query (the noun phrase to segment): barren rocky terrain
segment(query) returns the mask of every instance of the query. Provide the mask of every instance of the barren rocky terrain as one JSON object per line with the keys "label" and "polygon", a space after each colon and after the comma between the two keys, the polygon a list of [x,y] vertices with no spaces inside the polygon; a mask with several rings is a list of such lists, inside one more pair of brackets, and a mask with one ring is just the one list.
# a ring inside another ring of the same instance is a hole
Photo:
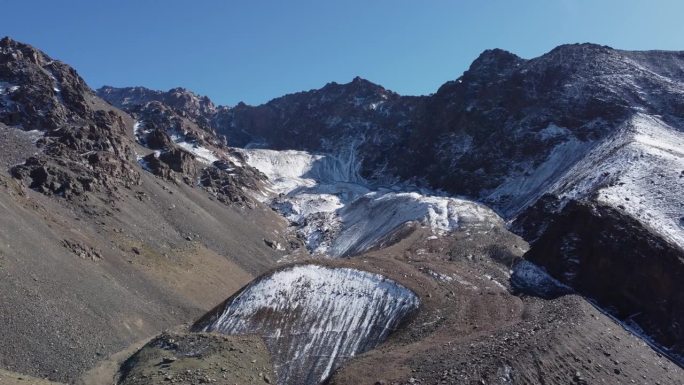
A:
{"label": "barren rocky terrain", "polygon": [[683,270],[682,142],[684,58],[679,52],[629,52],[590,44],[562,46],[530,61],[501,50],[485,51],[465,74],[426,97],[404,97],[363,79],[284,96],[261,106],[220,106],[187,90],[153,91],[142,87],[90,89],[73,68],[22,42],[0,39],[0,146],[0,383],[109,385],[226,383],[272,384],[684,384],[681,283]]}

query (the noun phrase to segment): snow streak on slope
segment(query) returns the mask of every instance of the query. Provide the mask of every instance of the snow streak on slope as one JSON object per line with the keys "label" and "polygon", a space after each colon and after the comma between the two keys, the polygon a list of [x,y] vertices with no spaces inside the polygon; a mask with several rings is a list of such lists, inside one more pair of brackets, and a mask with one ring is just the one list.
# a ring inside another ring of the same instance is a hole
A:
{"label": "snow streak on slope", "polygon": [[9,83],[0,81],[0,109],[4,110],[5,109],[13,106],[14,102],[11,99],[11,94],[20,89],[20,87]]}
{"label": "snow streak on slope", "polygon": [[373,348],[385,340],[407,315],[419,307],[419,299],[412,291],[383,276],[349,268],[329,268],[316,265],[305,265],[286,268],[254,281],[238,294],[229,300],[208,319],[195,326],[203,331],[231,334],[258,334],[263,336],[272,354],[279,384],[313,385],[322,382],[345,360]]}
{"label": "snow streak on slope", "polygon": [[192,143],[184,141],[177,141],[176,144],[180,147],[193,154],[199,162],[209,165],[216,161],[220,160],[213,151],[196,143]]}
{"label": "snow streak on slope", "polygon": [[595,197],[597,201],[623,211],[672,242],[684,248],[684,153],[684,134],[656,117],[637,113],[614,135],[591,151],[587,157],[570,169],[566,175],[551,188],[550,192],[564,199],[579,199]]}
{"label": "snow streak on slope", "polygon": [[[537,166],[527,165],[525,171],[510,177],[487,196],[483,197],[484,201],[499,209],[503,216],[507,218],[513,217],[525,208],[532,204],[544,194],[548,188],[564,174],[568,168],[577,163],[587,152],[591,148],[591,143],[581,141],[570,135],[566,140],[555,146],[545,160]],[[540,134],[545,135],[550,129],[541,130]]]}
{"label": "snow streak on slope", "polygon": [[[170,137],[176,145],[193,154],[199,162],[209,165],[219,160],[215,152],[210,149],[193,142],[189,142],[184,139],[185,135],[183,134],[171,134]],[[137,142],[143,146],[147,146],[145,138],[152,130],[146,127],[143,122],[136,121],[134,125],[134,135]]]}
{"label": "snow streak on slope", "polygon": [[386,188],[374,186],[359,176],[359,167],[353,146],[340,156],[316,155],[301,151],[280,151],[257,149],[241,149],[248,164],[267,175],[272,184],[270,198],[270,203],[295,225],[312,253],[337,257],[358,254],[379,245],[404,224],[413,221],[419,222],[438,234],[452,230],[464,223],[475,222],[500,223],[498,216],[486,207],[469,201],[437,195],[432,192],[405,185],[397,185]]}

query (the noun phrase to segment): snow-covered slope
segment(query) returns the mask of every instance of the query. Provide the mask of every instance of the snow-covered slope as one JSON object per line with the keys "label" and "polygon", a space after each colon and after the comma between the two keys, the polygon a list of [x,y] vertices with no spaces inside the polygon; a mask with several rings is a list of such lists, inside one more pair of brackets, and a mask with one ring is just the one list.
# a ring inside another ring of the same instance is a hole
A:
{"label": "snow-covered slope", "polygon": [[493,211],[482,205],[470,201],[439,195],[434,192],[404,184],[383,187],[370,184],[358,175],[359,164],[356,158],[354,145],[340,155],[315,155],[302,151],[281,151],[258,149],[240,149],[248,164],[267,175],[271,183],[270,192],[265,198],[297,227],[297,232],[305,241],[309,250],[316,254],[338,257],[358,254],[378,246],[396,230],[406,223],[414,221],[428,227],[437,235],[456,229],[460,225],[471,223],[498,225],[502,221]]}
{"label": "snow-covered slope", "polygon": [[574,199],[594,199],[598,202],[621,210],[665,238],[684,248],[684,200],[682,196],[684,192],[684,133],[669,125],[657,117],[643,114],[635,114],[622,128],[591,151],[587,156],[568,171],[549,191],[563,200]]}
{"label": "snow-covered slope", "polygon": [[535,165],[530,161],[521,164],[521,170],[513,173],[500,185],[492,191],[484,194],[481,198],[484,202],[497,208],[504,218],[511,218],[541,197],[545,192],[575,164],[585,156],[595,143],[588,141],[579,140],[566,129],[551,124],[547,129],[540,131],[539,135],[545,140],[560,140],[552,149],[544,160],[540,163]]}
{"label": "snow-covered slope", "polygon": [[316,265],[301,265],[283,269],[254,281],[238,294],[231,298],[213,314],[198,322],[195,328],[204,331],[213,331],[228,334],[258,334],[264,337],[272,354],[279,384],[317,384],[325,380],[342,362],[383,342],[407,315],[419,307],[419,299],[412,291],[393,281],[379,275],[348,268],[329,268]]}

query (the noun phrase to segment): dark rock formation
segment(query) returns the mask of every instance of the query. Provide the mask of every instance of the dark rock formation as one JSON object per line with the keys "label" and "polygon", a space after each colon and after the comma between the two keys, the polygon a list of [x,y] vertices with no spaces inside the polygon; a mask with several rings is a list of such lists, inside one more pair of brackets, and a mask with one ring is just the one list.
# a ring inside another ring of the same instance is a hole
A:
{"label": "dark rock formation", "polygon": [[4,105],[0,105],[0,122],[25,130],[40,130],[45,134],[37,143],[42,149],[42,153],[13,168],[12,173],[17,178],[26,180],[30,187],[45,193],[56,194],[69,198],[80,196],[89,191],[112,193],[120,186],[130,186],[139,183],[139,174],[130,163],[134,160],[132,144],[125,134],[127,129],[123,116],[120,112],[111,109],[99,100],[72,68],[49,57],[31,46],[5,38],[0,41],[0,81],[12,85],[9,89],[15,89],[4,98]]}
{"label": "dark rock formation", "polygon": [[140,87],[117,88],[105,86],[98,90],[98,94],[105,99],[111,102],[117,107],[126,110],[140,106],[144,108],[153,108],[161,106],[165,106],[177,113],[180,117],[187,118],[197,123],[200,127],[207,128],[209,127],[208,117],[216,113],[217,109],[208,97],[197,95],[183,88],[176,88],[172,89],[167,92],[155,91]]}
{"label": "dark rock formation", "polygon": [[263,188],[267,177],[255,169],[248,166],[238,167],[233,164],[226,161],[216,161],[212,167],[208,167],[203,169],[199,178],[199,184],[220,201],[227,204],[235,203],[244,204],[251,207],[255,204],[254,199],[250,196],[249,191],[257,191]]}
{"label": "dark rock formation", "polygon": [[665,241],[635,220],[615,209],[595,204],[571,202],[548,224],[547,229],[532,245],[525,258],[544,267],[551,275],[585,295],[593,299],[620,319],[634,322],[659,343],[680,354],[684,353],[684,260],[681,249]]}

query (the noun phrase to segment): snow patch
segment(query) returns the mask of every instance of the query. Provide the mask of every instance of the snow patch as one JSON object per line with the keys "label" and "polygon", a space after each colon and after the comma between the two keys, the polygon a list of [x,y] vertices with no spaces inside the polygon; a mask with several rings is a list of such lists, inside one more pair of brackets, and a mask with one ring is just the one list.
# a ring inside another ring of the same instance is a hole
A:
{"label": "snow patch", "polygon": [[9,83],[0,81],[0,107],[10,107],[15,104],[11,99],[11,94],[17,91],[21,87]]}
{"label": "snow patch", "polygon": [[560,127],[552,123],[547,126],[547,127],[543,129],[538,132],[539,137],[543,140],[547,140],[560,137],[567,137],[572,133],[566,128]]}
{"label": "snow patch", "polygon": [[146,135],[150,133],[152,131],[149,129],[145,128],[145,126],[142,122],[138,121],[136,121],[133,127],[133,131],[136,141],[140,144],[146,147],[146,143],[145,139]]}
{"label": "snow patch", "polygon": [[196,159],[202,163],[210,165],[214,162],[219,160],[219,159],[212,150],[194,143],[184,142],[186,141],[180,141],[175,144],[196,156]]}
{"label": "snow patch", "polygon": [[544,298],[553,298],[557,296],[574,292],[571,288],[552,277],[542,268],[531,262],[526,260],[520,260],[514,267],[510,279],[510,283],[513,289],[528,294],[538,296]]}
{"label": "snow patch", "polygon": [[[215,152],[203,146],[193,143],[185,141],[181,135],[173,134],[169,136],[174,142],[178,146],[193,154],[199,162],[210,165],[217,161],[221,159],[216,156]],[[136,121],[133,126],[134,134],[137,142],[145,147],[146,145],[145,137],[153,130],[145,128],[144,122]]]}

